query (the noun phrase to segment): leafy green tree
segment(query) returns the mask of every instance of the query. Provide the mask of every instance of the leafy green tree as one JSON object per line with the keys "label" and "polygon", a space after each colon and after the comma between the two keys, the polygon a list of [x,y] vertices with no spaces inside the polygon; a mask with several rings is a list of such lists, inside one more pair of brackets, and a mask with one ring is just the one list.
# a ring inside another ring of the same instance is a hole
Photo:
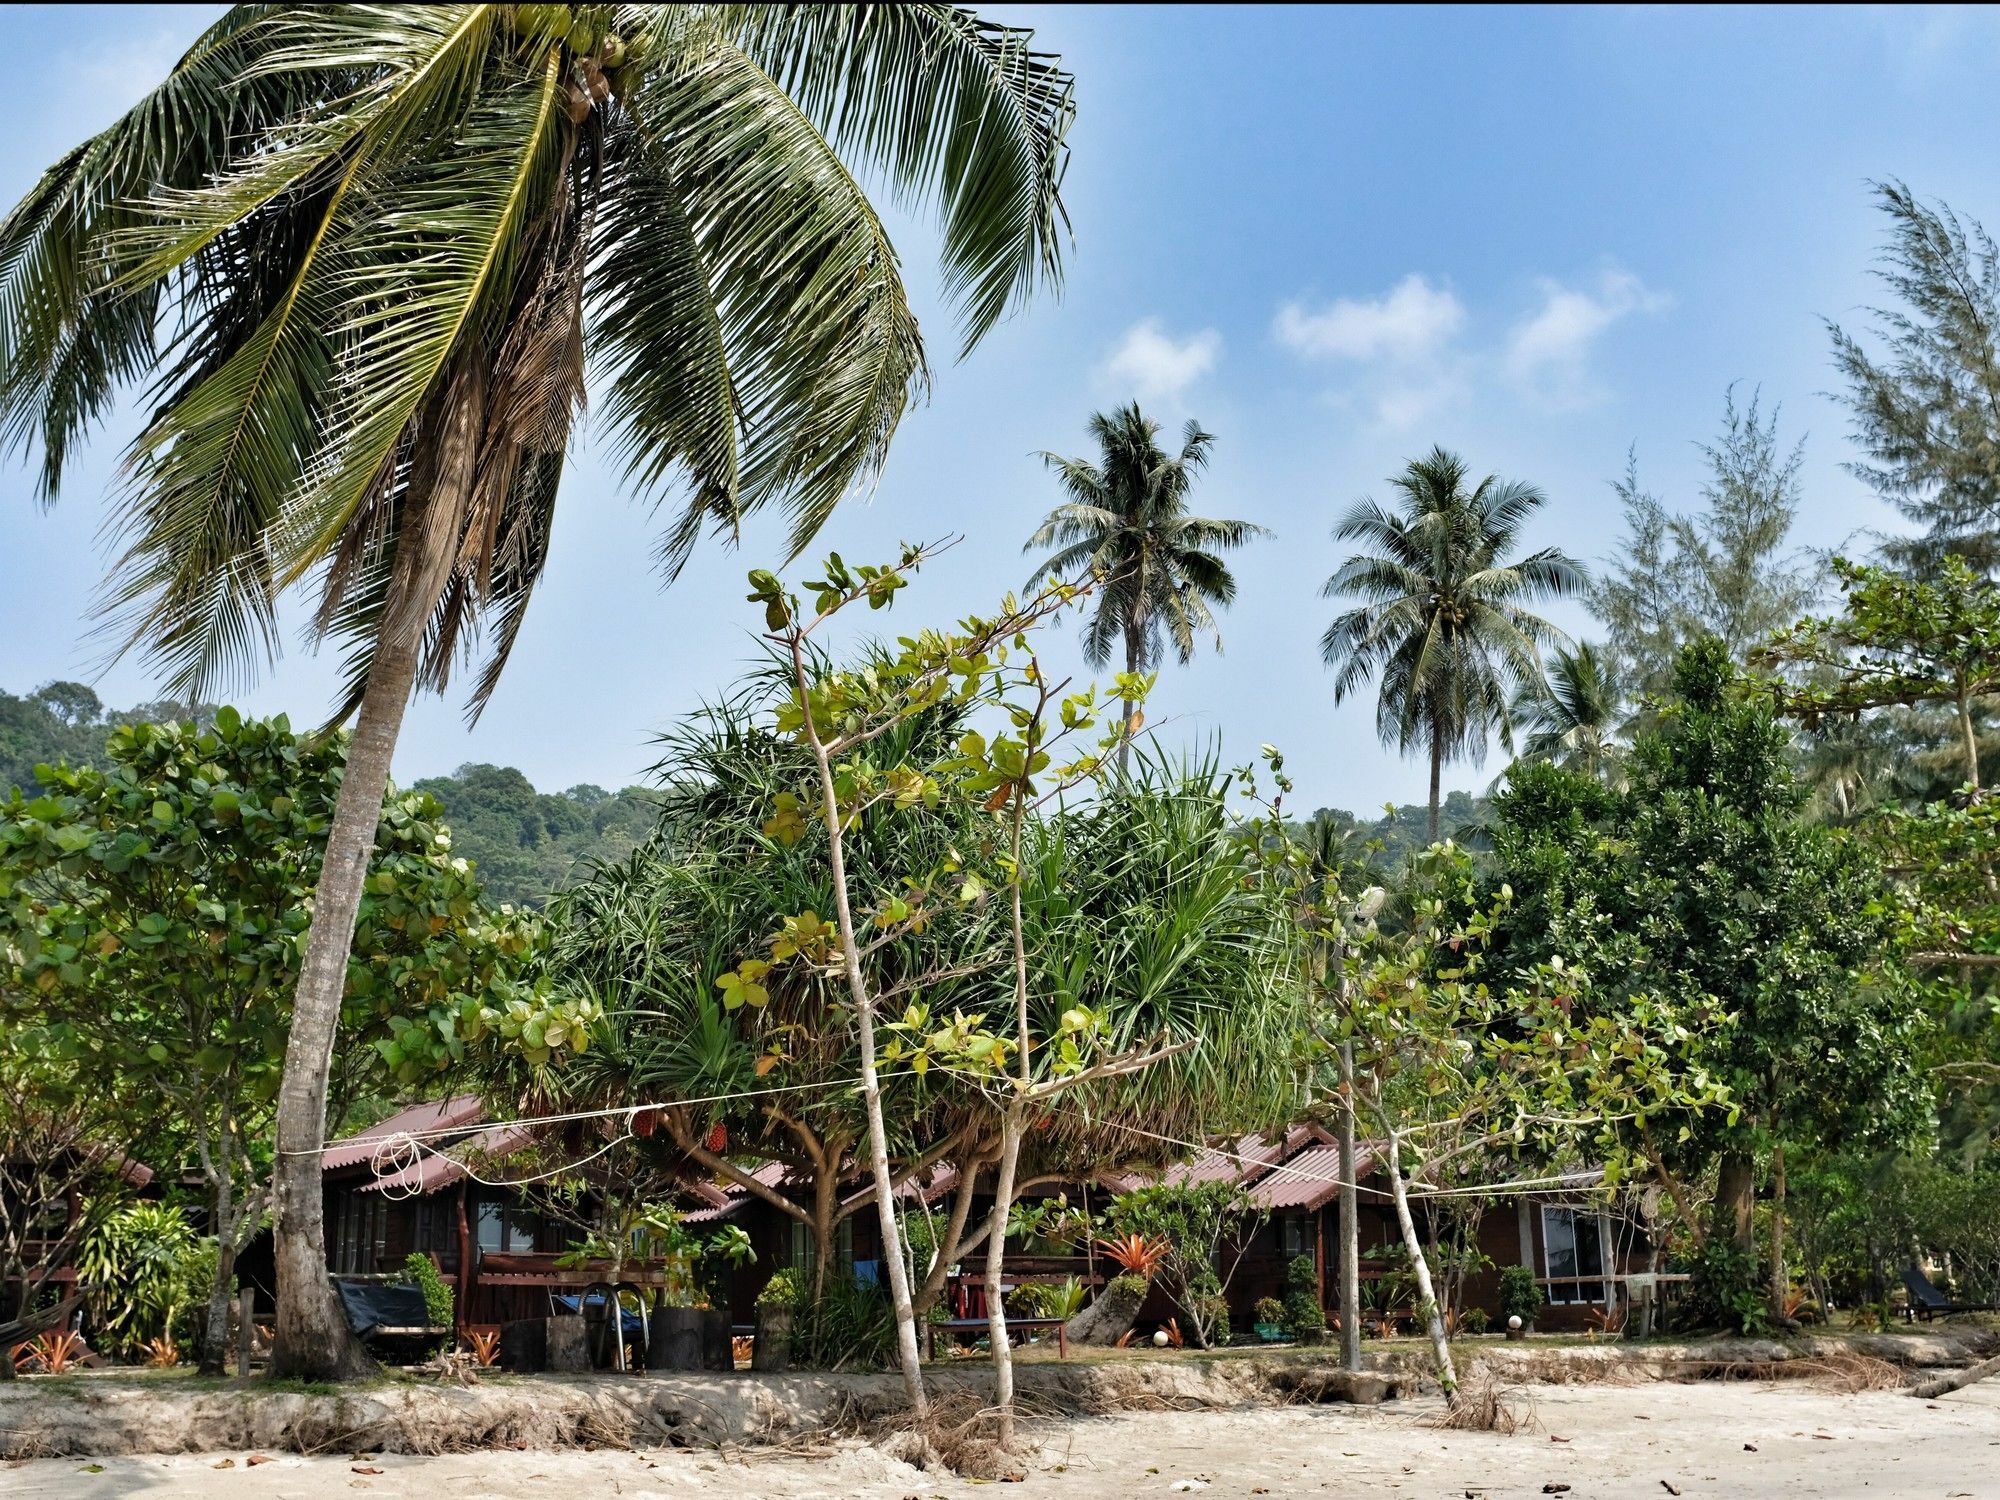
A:
{"label": "leafy green tree", "polygon": [[2000,692],[2000,590],[1957,555],[1945,555],[1925,577],[1835,558],[1833,566],[1846,600],[1839,616],[1803,620],[1780,634],[1757,656],[1770,665],[1817,669],[1798,686],[1779,690],[1785,707],[1813,727],[1824,717],[1858,714],[1887,706],[1943,705],[1955,714],[1965,784],[1977,796],[1981,783],[1977,716],[1983,699]]}
{"label": "leafy green tree", "polygon": [[1322,638],[1322,657],[1335,671],[1336,703],[1378,679],[1377,729],[1384,743],[1426,752],[1430,763],[1428,835],[1438,838],[1442,769],[1450,760],[1483,758],[1491,734],[1512,747],[1511,699],[1542,678],[1542,647],[1567,642],[1559,630],[1525,606],[1578,592],[1585,584],[1584,570],[1556,547],[1519,558],[1510,558],[1523,524],[1546,500],[1534,486],[1489,476],[1468,487],[1469,472],[1459,457],[1437,447],[1389,481],[1399,494],[1396,512],[1364,499],[1336,526],[1334,538],[1365,543],[1325,584],[1323,597],[1360,601],[1330,625]]}
{"label": "leafy green tree", "polygon": [[[102,768],[41,767],[46,794],[0,804],[0,1018],[39,1031],[82,1077],[116,1080],[119,1091],[166,1103],[172,1123],[150,1143],[186,1152],[203,1179],[216,1254],[201,1353],[204,1370],[223,1369],[230,1280],[238,1253],[263,1222],[272,1183],[271,1135],[291,1020],[288,1007],[308,938],[310,901],[348,755],[345,736],[295,737],[284,719],[246,721],[226,707],[206,729],[191,723],[124,726],[111,733]],[[344,985],[341,1043],[331,1063],[337,1101],[378,1076],[406,1088],[464,1061],[466,1046],[499,1035],[538,1059],[581,1042],[588,1011],[529,979],[526,968],[543,936],[536,920],[487,909],[466,862],[452,856],[437,802],[418,793],[391,793],[382,810]]]}
{"label": "leafy green tree", "polygon": [[1519,751],[1522,760],[1551,762],[1602,779],[1615,778],[1624,752],[1619,740],[1625,716],[1622,686],[1602,651],[1587,641],[1573,648],[1554,651],[1545,684],[1529,684],[1514,700],[1513,718],[1528,731]]}
{"label": "leafy green tree", "polygon": [[598,409],[632,486],[651,499],[686,498],[660,549],[671,574],[705,528],[781,504],[802,547],[855,482],[874,474],[927,366],[895,249],[859,181],[872,168],[904,199],[933,206],[942,225],[943,287],[969,347],[1058,267],[1071,79],[1026,33],[942,4],[888,7],[391,5],[231,9],[128,114],[57,161],[0,226],[0,431],[41,451],[43,492],[54,495],[73,450],[125,386],[146,385],[149,416],[128,457],[112,603],[121,627],[190,694],[270,647],[280,591],[309,577],[319,584],[318,633],[345,642],[354,739],[302,972],[279,1124],[275,1375],[334,1378],[365,1368],[327,1280],[318,1156],[346,956],[394,747],[412,691],[443,688],[482,633],[490,649],[471,693],[475,712],[493,692],[545,563],[565,454],[590,373],[602,389]]}
{"label": "leafy green tree", "polygon": [[[1159,664],[1166,640],[1183,666],[1193,658],[1198,634],[1210,633],[1218,653],[1223,643],[1212,610],[1234,602],[1236,581],[1220,555],[1270,533],[1249,522],[1190,515],[1189,496],[1207,461],[1215,438],[1190,419],[1178,454],[1169,454],[1159,446],[1159,427],[1133,403],[1109,413],[1093,413],[1088,428],[1100,451],[1096,459],[1041,454],[1070,498],[1047,516],[1023,549],[1058,548],[1037,566],[1027,586],[1053,579],[1075,582],[1090,574],[1100,580],[1084,638],[1085,659],[1101,670],[1121,645],[1126,676],[1133,681]],[[1128,692],[1125,703],[1129,737],[1137,699]]]}
{"label": "leafy green tree", "polygon": [[1829,322],[1836,365],[1846,378],[1853,433],[1867,457],[1849,467],[1920,529],[1915,537],[1890,542],[1890,558],[1925,573],[1953,553],[1988,573],[2000,564],[2000,251],[1977,221],[1962,221],[1946,204],[1926,204],[1899,181],[1876,183],[1877,204],[1891,222],[1878,276],[1898,304],[1872,310],[1876,350]]}
{"label": "leafy green tree", "polygon": [[[1743,682],[1720,641],[1710,637],[1684,650],[1676,675],[1677,697],[1632,749],[1629,787],[1621,792],[1551,766],[1520,766],[1495,804],[1498,872],[1516,899],[1500,938],[1504,967],[1524,971],[1560,956],[1595,976],[1596,1004],[1614,1011],[1644,996],[1686,1028],[1694,1044],[1689,1065],[1727,1088],[1734,1116],[1632,1121],[1641,1155],[1673,1194],[1696,1237],[1731,1242],[1746,1266],[1754,1252],[1752,1213],[1760,1153],[1781,1193],[1784,1147],[1874,1140],[1890,1145],[1920,1127],[1929,1106],[1918,1060],[1925,1026],[1917,997],[1892,953],[1898,941],[1895,902],[1877,862],[1854,838],[1806,819],[1786,732],[1766,699]],[[1714,1162],[1720,1166],[1711,1232],[1696,1220],[1684,1184]]]}
{"label": "leafy green tree", "polygon": [[1619,556],[1590,590],[1590,606],[1607,627],[1610,664],[1632,692],[1654,694],[1670,691],[1676,657],[1685,646],[1704,635],[1717,636],[1738,663],[1814,601],[1818,581],[1806,560],[1790,548],[1791,533],[1802,499],[1799,482],[1803,442],[1786,449],[1778,442],[1776,410],[1765,416],[1754,393],[1747,407],[1738,407],[1732,390],[1726,395],[1722,431],[1714,442],[1700,446],[1708,469],[1698,512],[1678,514],[1640,487],[1635,460],[1614,488],[1624,510],[1627,533]]}

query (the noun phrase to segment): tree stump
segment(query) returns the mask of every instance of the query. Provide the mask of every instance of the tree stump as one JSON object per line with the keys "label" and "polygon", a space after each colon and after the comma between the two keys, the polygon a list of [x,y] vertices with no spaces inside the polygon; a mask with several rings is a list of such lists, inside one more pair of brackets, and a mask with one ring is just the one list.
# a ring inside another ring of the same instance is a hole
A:
{"label": "tree stump", "polygon": [[1096,1299],[1070,1320],[1066,1327],[1067,1339],[1073,1343],[1103,1347],[1113,1346],[1130,1330],[1150,1288],[1149,1283],[1135,1288],[1121,1276],[1108,1283]]}

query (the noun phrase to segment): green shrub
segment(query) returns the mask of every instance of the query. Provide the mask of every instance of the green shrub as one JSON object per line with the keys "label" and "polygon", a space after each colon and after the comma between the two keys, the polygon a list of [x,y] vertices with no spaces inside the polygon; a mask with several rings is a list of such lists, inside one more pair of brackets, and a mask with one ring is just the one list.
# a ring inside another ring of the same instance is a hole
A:
{"label": "green shrub", "polygon": [[138,1202],[108,1215],[87,1229],[78,1254],[78,1280],[88,1289],[90,1319],[102,1344],[131,1350],[158,1336],[168,1335],[185,1348],[196,1348],[215,1271],[216,1249],[213,1240],[199,1237],[180,1208],[157,1202]]}
{"label": "green shrub", "polygon": [[1027,1283],[1017,1287],[1008,1300],[1009,1309],[1024,1317],[1069,1319],[1082,1310],[1087,1297],[1087,1290],[1081,1280],[1073,1276],[1059,1283]]}
{"label": "green shrub", "polygon": [[1523,1327],[1531,1324],[1544,1305],[1544,1295],[1531,1267],[1514,1263],[1502,1268],[1499,1278],[1498,1317],[1503,1326],[1514,1316],[1521,1317]]}
{"label": "green shrub", "polygon": [[1753,1337],[1768,1332],[1771,1320],[1757,1255],[1725,1237],[1711,1237],[1694,1256],[1689,1267],[1690,1279],[1678,1319],[1685,1328],[1722,1328]]}
{"label": "green shrub", "polygon": [[1458,1330],[1469,1335],[1482,1334],[1488,1331],[1491,1319],[1485,1309],[1476,1306],[1463,1309],[1458,1318]]}
{"label": "green shrub", "polygon": [[1287,1266],[1282,1324],[1300,1339],[1317,1338],[1327,1327],[1319,1292],[1318,1269],[1313,1256],[1301,1254],[1292,1258]]}
{"label": "green shrub", "polygon": [[1269,1327],[1282,1328],[1287,1326],[1285,1306],[1278,1298],[1267,1296],[1257,1300],[1254,1309],[1255,1324]]}
{"label": "green shrub", "polygon": [[878,1370],[887,1364],[894,1346],[895,1330],[893,1311],[883,1288],[850,1276],[829,1275],[819,1301],[802,1303],[795,1314],[792,1338],[793,1362],[806,1368]]}
{"label": "green shrub", "polygon": [[786,1307],[797,1308],[803,1300],[804,1291],[803,1282],[799,1272],[793,1268],[783,1268],[774,1273],[757,1295],[755,1304],[759,1307]]}
{"label": "green shrub", "polygon": [[428,1322],[435,1326],[451,1327],[454,1323],[455,1305],[454,1290],[444,1278],[435,1261],[428,1254],[419,1252],[409,1256],[404,1267],[404,1275],[421,1289],[423,1294]]}

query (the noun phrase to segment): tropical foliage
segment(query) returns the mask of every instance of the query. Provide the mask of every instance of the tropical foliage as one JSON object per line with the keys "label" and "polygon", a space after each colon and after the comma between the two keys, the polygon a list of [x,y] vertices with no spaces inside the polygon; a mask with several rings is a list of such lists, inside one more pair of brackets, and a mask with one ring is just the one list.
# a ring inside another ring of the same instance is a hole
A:
{"label": "tropical foliage", "polygon": [[1583,570],[1556,547],[1516,559],[1511,556],[1524,523],[1546,502],[1541,490],[1491,475],[1472,483],[1464,461],[1439,447],[1389,480],[1398,497],[1394,511],[1363,499],[1335,526],[1334,539],[1364,544],[1325,584],[1324,596],[1356,603],[1329,626],[1321,642],[1324,661],[1335,670],[1334,698],[1339,702],[1373,679],[1377,684],[1377,729],[1383,743],[1427,755],[1430,765],[1430,838],[1438,837],[1441,771],[1449,761],[1482,759],[1491,736],[1512,747],[1512,699],[1543,680],[1542,649],[1565,641],[1560,632],[1526,606],[1581,590]]}

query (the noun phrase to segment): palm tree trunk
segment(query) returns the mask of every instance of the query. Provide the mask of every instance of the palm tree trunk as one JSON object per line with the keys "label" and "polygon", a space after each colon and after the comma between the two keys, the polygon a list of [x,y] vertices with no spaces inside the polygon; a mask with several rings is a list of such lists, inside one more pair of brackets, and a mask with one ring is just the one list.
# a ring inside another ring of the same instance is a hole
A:
{"label": "palm tree trunk", "polygon": [[1341,1182],[1339,1208],[1340,1302],[1340,1340],[1342,1368],[1355,1373],[1361,1370],[1361,1314],[1358,1237],[1358,1206],[1355,1075],[1352,1040],[1343,1040],[1340,1049],[1340,1074],[1346,1107],[1341,1118],[1339,1151]]}
{"label": "palm tree trunk", "polygon": [[[1137,611],[1126,622],[1124,630],[1126,674],[1135,677],[1140,669],[1144,651],[1143,622]],[[1134,699],[1127,697],[1122,700],[1122,715],[1117,765],[1122,773],[1127,767],[1130,742],[1134,733],[1132,721],[1139,707]]]}
{"label": "palm tree trunk", "polygon": [[357,1378],[376,1368],[348,1327],[327,1268],[321,1162],[326,1137],[329,1081],[355,924],[403,718],[414,686],[425,628],[449,571],[476,469],[484,412],[484,371],[477,359],[466,358],[424,418],[421,439],[430,449],[412,471],[433,476],[427,493],[405,499],[390,584],[329,830],[294,1006],[279,1094],[272,1198],[277,1306],[270,1376],[322,1381]]}
{"label": "palm tree trunk", "polygon": [[328,1272],[321,1167],[327,1124],[327,1092],[351,943],[397,738],[418,667],[415,641],[385,639],[379,643],[340,785],[313,909],[305,962],[299,979],[278,1102],[277,1155],[273,1173],[274,1249],[278,1303],[270,1371],[273,1377],[321,1381],[359,1378],[375,1367],[348,1326]]}
{"label": "palm tree trunk", "polygon": [[1980,791],[1977,739],[1971,714],[1969,692],[1965,674],[1961,671],[1959,679],[1956,706],[1967,764],[1967,783],[1975,798]]}
{"label": "palm tree trunk", "polygon": [[1443,744],[1442,737],[1434,724],[1432,728],[1430,753],[1429,809],[1428,816],[1428,841],[1433,844],[1438,843],[1440,832],[1440,804],[1441,772],[1443,760]]}

